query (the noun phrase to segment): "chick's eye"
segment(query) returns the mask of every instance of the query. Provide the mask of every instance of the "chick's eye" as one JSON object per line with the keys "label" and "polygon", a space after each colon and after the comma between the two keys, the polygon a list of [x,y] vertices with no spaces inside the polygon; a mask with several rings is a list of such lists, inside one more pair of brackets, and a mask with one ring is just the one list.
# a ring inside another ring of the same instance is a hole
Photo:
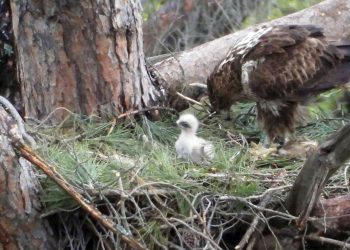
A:
{"label": "chick's eye", "polygon": [[180,125],[185,128],[190,128],[190,126],[187,122],[182,121],[181,120]]}

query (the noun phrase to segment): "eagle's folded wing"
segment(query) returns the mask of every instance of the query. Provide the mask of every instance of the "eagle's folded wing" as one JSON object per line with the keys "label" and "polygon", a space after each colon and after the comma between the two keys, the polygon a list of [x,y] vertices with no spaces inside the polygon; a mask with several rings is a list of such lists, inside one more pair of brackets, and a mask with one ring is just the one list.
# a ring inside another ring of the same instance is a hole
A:
{"label": "eagle's folded wing", "polygon": [[333,87],[338,83],[328,81],[326,84],[325,80],[328,75],[337,75],[332,71],[341,63],[342,55],[335,46],[327,44],[321,32],[312,26],[289,26],[288,28],[282,26],[271,30],[260,38],[261,42],[245,56],[242,62],[242,85],[246,84],[249,89],[257,98],[267,100],[274,100],[278,99],[289,100],[298,100],[309,94],[312,90],[316,93],[322,89],[322,91]]}

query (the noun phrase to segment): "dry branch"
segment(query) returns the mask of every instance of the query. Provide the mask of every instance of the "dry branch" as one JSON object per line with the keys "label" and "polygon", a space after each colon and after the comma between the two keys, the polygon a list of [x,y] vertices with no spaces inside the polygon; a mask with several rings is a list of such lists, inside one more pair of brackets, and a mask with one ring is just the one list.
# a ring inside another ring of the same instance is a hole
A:
{"label": "dry branch", "polygon": [[317,236],[311,235],[305,236],[305,240],[316,241],[323,244],[327,244],[342,248],[343,249],[350,249],[350,244],[345,242],[340,241],[328,238]]}
{"label": "dry branch", "polygon": [[[251,239],[254,233],[258,232],[261,233],[261,232],[264,228],[264,224],[262,222],[261,217],[263,217],[263,213],[262,212],[258,212],[248,229],[242,238],[239,243],[235,248],[236,249],[244,249],[248,243],[255,242],[256,240],[255,238]],[[270,204],[272,200],[275,193],[276,192],[270,192],[265,196],[259,204],[260,207],[265,207]]]}
{"label": "dry branch", "polygon": [[134,239],[129,236],[124,234],[111,219],[106,218],[100,211],[87,200],[68,183],[61,174],[56,171],[55,167],[49,165],[42,159],[32,150],[27,146],[18,141],[15,145],[16,149],[20,152],[21,156],[29,161],[40,169],[49,177],[54,181],[68,194],[92,217],[102,225],[113,232],[120,236],[122,240],[134,249],[141,250],[147,249],[142,246]]}
{"label": "dry branch", "polygon": [[[250,28],[231,34],[196,47],[178,54],[174,56],[170,54],[168,58],[156,63],[151,67],[151,71],[157,82],[167,91],[170,100],[177,91],[182,91],[189,84],[195,82],[200,82],[205,83],[207,78],[217,63],[225,57],[229,49],[237,40],[246,35],[250,31],[255,27]],[[265,23],[263,24],[311,24],[319,26],[323,28],[327,37],[331,40],[339,40],[343,38],[350,37],[350,30],[348,18],[350,14],[350,1],[346,0],[327,0],[319,4],[293,14]],[[187,96],[195,100],[195,94],[192,96],[186,93]]]}
{"label": "dry branch", "polygon": [[299,216],[299,219],[297,223],[298,227],[304,228],[311,212],[318,201],[323,188],[329,179],[342,165],[350,156],[350,124],[348,124],[330,137],[318,147],[304,165],[297,178],[286,200],[285,207],[292,215]]}

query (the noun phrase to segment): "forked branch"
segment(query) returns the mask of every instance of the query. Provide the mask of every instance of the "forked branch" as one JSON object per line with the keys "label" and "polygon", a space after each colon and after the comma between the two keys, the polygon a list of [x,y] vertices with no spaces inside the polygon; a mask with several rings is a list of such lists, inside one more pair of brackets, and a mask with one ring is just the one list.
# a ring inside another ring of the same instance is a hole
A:
{"label": "forked branch", "polygon": [[309,158],[300,172],[286,200],[285,205],[287,209],[292,215],[299,216],[297,224],[300,229],[304,228],[308,218],[313,208],[314,208],[325,185],[331,176],[341,167],[344,162],[350,158],[350,124],[347,124],[337,132],[331,136],[319,146],[315,152]]}

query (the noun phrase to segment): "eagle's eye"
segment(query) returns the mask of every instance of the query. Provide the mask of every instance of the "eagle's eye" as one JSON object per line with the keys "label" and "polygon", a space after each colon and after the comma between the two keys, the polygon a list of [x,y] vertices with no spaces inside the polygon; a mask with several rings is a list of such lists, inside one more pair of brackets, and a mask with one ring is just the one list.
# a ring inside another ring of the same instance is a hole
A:
{"label": "eagle's eye", "polygon": [[184,121],[180,121],[179,124],[181,127],[186,128],[191,128],[191,126],[189,125],[190,124]]}

